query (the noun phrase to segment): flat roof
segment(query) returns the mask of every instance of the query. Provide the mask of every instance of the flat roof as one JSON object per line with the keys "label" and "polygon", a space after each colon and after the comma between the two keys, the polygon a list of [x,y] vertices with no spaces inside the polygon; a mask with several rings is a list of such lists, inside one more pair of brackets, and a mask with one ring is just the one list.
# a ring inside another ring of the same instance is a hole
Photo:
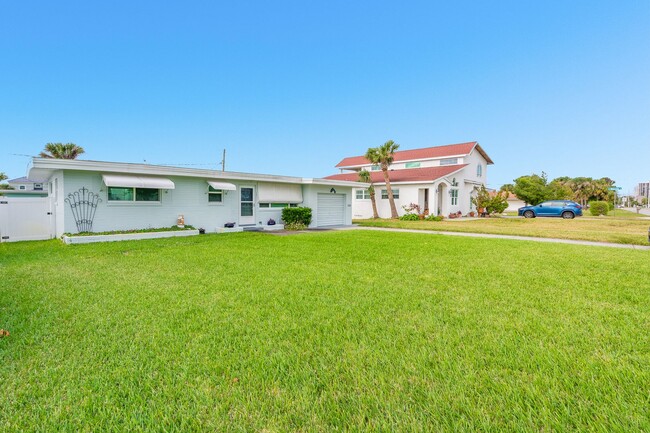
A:
{"label": "flat roof", "polygon": [[54,171],[67,170],[108,173],[141,174],[160,176],[172,176],[232,180],[254,181],[312,185],[344,186],[353,187],[363,185],[363,183],[328,179],[274,175],[224,171],[148,164],[84,160],[74,160],[34,157],[28,174],[29,178],[42,178],[49,179]]}

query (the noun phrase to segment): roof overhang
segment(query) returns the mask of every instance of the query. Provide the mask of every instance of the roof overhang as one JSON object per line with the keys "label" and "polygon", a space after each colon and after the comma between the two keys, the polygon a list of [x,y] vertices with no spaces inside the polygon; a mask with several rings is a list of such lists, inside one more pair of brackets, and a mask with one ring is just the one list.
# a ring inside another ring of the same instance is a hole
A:
{"label": "roof overhang", "polygon": [[476,149],[486,161],[488,165],[493,165],[494,163],[484,150],[482,148],[479,144],[478,141],[473,148]]}
{"label": "roof overhang", "polygon": [[76,171],[99,172],[103,174],[114,174],[140,176],[184,177],[210,179],[212,181],[246,181],[269,182],[308,185],[318,185],[348,187],[364,187],[369,185],[357,182],[312,178],[236,172],[225,172],[217,170],[213,170],[131,163],[79,160],[70,160],[34,157],[32,161],[32,166],[29,170],[29,178],[49,179],[56,171]]}

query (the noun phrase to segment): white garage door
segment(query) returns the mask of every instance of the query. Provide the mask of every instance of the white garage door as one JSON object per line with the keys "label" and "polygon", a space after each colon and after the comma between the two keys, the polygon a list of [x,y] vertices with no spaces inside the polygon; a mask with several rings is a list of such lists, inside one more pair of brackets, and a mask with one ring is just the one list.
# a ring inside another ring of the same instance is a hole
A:
{"label": "white garage door", "polygon": [[49,198],[45,197],[0,197],[0,242],[11,242],[27,240],[42,240],[54,238],[53,224],[54,220],[49,208],[50,207]]}
{"label": "white garage door", "polygon": [[326,226],[345,225],[346,196],[344,194],[318,194],[317,217],[317,226],[322,227]]}

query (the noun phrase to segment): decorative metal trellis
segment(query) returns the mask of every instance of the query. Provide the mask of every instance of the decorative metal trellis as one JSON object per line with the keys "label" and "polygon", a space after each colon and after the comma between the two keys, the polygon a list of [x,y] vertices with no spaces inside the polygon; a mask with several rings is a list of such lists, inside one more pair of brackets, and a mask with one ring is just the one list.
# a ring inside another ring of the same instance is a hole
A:
{"label": "decorative metal trellis", "polygon": [[92,231],[92,226],[98,203],[102,201],[98,194],[94,193],[83,187],[81,189],[69,194],[65,200],[70,206],[79,232],[88,232]]}

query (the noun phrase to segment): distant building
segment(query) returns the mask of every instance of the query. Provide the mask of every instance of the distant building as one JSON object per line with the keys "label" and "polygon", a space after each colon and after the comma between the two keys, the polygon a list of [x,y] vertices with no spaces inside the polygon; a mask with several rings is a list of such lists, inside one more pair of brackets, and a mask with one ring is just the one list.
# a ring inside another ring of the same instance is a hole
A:
{"label": "distant building", "polygon": [[643,203],[644,198],[650,201],[650,181],[648,182],[642,182],[638,184],[635,188],[635,200],[640,203]]}
{"label": "distant building", "polygon": [[35,179],[30,179],[26,177],[21,177],[19,178],[13,179],[6,181],[11,189],[5,190],[1,190],[0,193],[7,196],[22,197],[36,197],[40,196],[45,197],[49,194],[45,187],[45,183],[43,180]]}

